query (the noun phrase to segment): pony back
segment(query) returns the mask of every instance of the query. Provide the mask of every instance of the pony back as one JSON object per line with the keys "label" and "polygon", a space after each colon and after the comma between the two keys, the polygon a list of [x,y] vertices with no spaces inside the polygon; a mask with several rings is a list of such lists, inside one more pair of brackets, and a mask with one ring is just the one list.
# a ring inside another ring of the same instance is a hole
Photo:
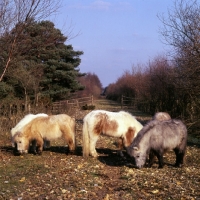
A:
{"label": "pony back", "polygon": [[171,118],[171,116],[166,112],[158,112],[153,116],[153,120],[163,121],[166,120],[170,120]]}

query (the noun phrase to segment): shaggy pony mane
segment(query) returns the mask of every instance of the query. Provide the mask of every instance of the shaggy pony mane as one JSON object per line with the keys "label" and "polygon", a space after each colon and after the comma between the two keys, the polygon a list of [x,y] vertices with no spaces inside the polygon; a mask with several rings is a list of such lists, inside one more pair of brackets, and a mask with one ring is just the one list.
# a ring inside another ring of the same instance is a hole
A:
{"label": "shaggy pony mane", "polygon": [[131,145],[130,146],[132,147],[138,144],[144,136],[147,132],[148,134],[148,131],[161,122],[156,120],[151,120],[153,121],[150,121],[139,131],[137,135],[134,139]]}

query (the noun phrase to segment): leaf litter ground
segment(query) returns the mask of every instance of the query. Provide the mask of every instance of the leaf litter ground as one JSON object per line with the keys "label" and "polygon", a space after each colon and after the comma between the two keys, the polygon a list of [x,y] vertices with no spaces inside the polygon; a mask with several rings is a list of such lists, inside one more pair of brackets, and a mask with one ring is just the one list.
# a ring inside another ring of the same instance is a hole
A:
{"label": "leaf litter ground", "polygon": [[[118,156],[115,138],[105,137],[101,137],[96,146],[99,154],[99,158],[82,158],[82,125],[81,120],[88,111],[82,111],[78,114],[80,119],[77,125],[77,131],[76,135],[77,141],[77,151],[76,155],[71,155],[67,153],[67,148],[62,140],[52,142],[52,147],[43,152],[41,156],[30,154],[19,156],[14,156],[10,142],[10,133],[0,133],[0,199],[15,199],[19,200],[38,199],[76,199],[107,200],[154,199],[178,199],[187,200],[200,199],[200,149],[198,144],[189,143],[185,160],[185,166],[182,168],[175,168],[173,165],[175,161],[175,156],[173,152],[165,154],[164,159],[165,165],[163,169],[158,169],[157,160],[152,168],[135,169],[129,157],[123,158]],[[138,119],[145,123],[147,118],[138,116]],[[103,106],[99,107],[101,109],[108,109]]]}

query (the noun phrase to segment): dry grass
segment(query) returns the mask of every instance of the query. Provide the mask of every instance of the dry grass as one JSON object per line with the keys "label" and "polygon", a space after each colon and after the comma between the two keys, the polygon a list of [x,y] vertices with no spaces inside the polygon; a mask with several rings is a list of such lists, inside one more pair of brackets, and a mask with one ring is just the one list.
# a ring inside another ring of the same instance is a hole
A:
{"label": "dry grass", "polygon": [[[77,142],[78,146],[76,155],[67,155],[67,148],[62,140],[53,142],[51,148],[43,152],[41,156],[29,154],[21,156],[14,156],[12,150],[10,142],[10,133],[6,132],[0,132],[0,199],[77,199],[112,200],[148,199],[200,199],[200,149],[198,144],[189,143],[186,158],[186,165],[182,168],[177,168],[173,167],[175,157],[172,151],[166,154],[164,160],[166,164],[163,169],[157,169],[158,165],[156,161],[152,168],[135,169],[129,158],[123,159],[118,156],[114,138],[102,137],[97,144],[97,150],[100,156],[97,159],[90,157],[86,159],[82,157],[81,120],[88,111],[82,111],[75,114],[78,120],[77,127]],[[104,109],[114,111],[120,110],[120,106],[114,105],[109,106],[105,101],[100,101],[95,109]],[[150,116],[138,116],[142,122],[148,120]]]}

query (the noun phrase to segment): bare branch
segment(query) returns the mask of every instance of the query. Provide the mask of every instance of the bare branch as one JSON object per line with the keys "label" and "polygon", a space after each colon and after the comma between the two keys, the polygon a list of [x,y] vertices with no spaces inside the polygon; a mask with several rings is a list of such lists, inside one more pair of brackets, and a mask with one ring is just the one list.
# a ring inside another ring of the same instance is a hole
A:
{"label": "bare branch", "polygon": [[6,65],[0,78],[0,82],[2,79],[7,69],[12,58],[13,52],[18,38],[22,33],[25,27],[29,25],[29,20],[33,19],[37,21],[39,21],[46,18],[50,16],[54,13],[57,12],[61,5],[61,0],[54,1],[52,0],[1,0],[0,5],[0,34],[1,36],[9,32],[15,28],[15,33],[11,42],[7,60]]}

